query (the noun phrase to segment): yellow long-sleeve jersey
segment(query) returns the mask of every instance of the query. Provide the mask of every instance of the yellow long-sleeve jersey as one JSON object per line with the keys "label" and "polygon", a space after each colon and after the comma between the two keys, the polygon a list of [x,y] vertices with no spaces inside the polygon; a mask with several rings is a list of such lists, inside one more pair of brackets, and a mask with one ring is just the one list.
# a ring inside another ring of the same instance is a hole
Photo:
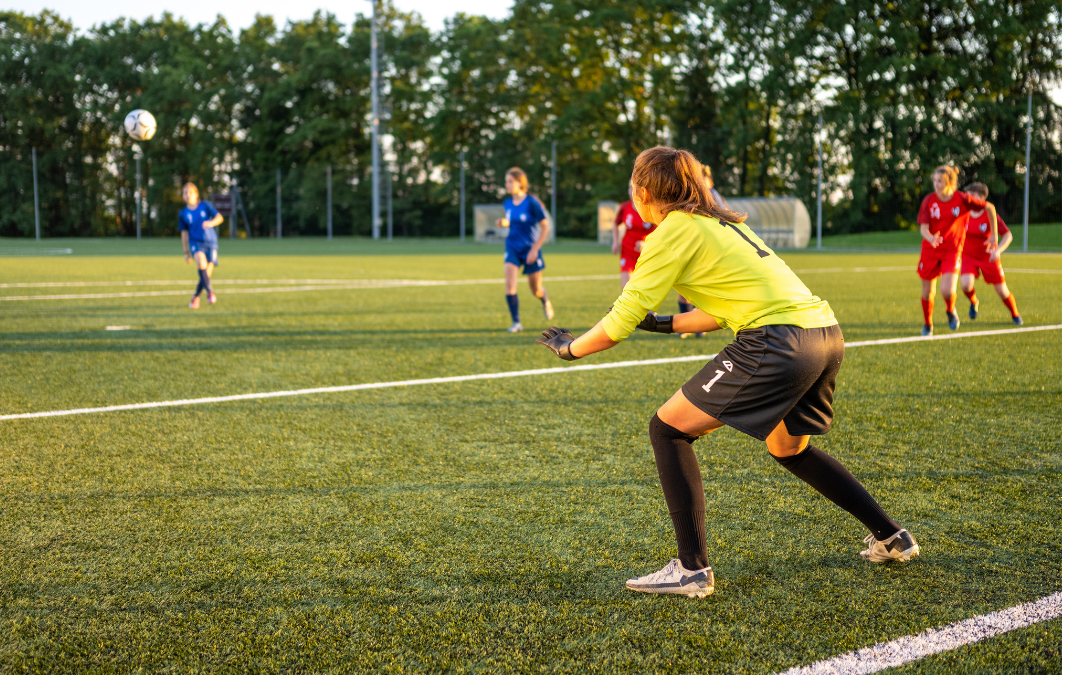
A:
{"label": "yellow long-sleeve jersey", "polygon": [[611,340],[621,341],[631,334],[649,311],[656,311],[673,288],[695,306],[716,319],[719,326],[735,331],[769,325],[793,325],[805,328],[827,327],[838,323],[827,302],[814,295],[778,256],[774,253],[746,226],[676,211],[670,213],[647,239],[637,263],[634,273],[610,312],[601,322]]}

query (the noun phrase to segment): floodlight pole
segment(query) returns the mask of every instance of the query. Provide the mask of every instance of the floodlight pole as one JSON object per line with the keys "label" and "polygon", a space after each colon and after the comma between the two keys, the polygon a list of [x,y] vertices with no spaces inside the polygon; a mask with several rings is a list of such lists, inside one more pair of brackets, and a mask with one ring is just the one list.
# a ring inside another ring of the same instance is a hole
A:
{"label": "floodlight pole", "polygon": [[392,193],[392,167],[388,167],[386,174],[387,180],[387,240],[392,242],[393,236],[393,216]]}
{"label": "floodlight pole", "polygon": [[371,0],[372,5],[371,28],[371,92],[372,114],[372,235],[375,240],[380,239],[381,211],[380,178],[379,174],[380,170],[379,128],[380,112],[377,31],[377,0]]}
{"label": "floodlight pole", "polygon": [[823,168],[822,161],[822,145],[821,141],[822,125],[822,114],[818,116],[817,144],[818,146],[818,196],[816,216],[817,220],[817,227],[816,231],[817,237],[817,249],[822,249],[822,172]]}
{"label": "floodlight pole", "polygon": [[461,149],[459,155],[459,173],[460,177],[459,186],[460,226],[460,241],[464,243],[466,235],[466,221],[465,198],[465,174],[464,159],[465,151]]}
{"label": "floodlight pole", "polygon": [[326,192],[327,202],[327,217],[326,221],[327,227],[327,239],[332,240],[332,168],[329,164],[327,167],[327,188]]}
{"label": "floodlight pole", "polygon": [[552,227],[550,235],[550,242],[555,244],[555,238],[557,223],[557,141],[551,142],[551,211]]}
{"label": "floodlight pole", "polygon": [[141,238],[141,189],[140,154],[135,154],[136,174],[136,237],[139,242]]}
{"label": "floodlight pole", "polygon": [[35,146],[32,150],[33,179],[34,189],[35,230],[36,241],[40,241],[40,227],[39,204],[37,170],[36,149]]}
{"label": "floodlight pole", "polygon": [[281,239],[282,233],[282,213],[281,211],[282,205],[281,194],[282,196],[281,177],[281,173],[280,169],[276,169],[276,216],[277,238]]}
{"label": "floodlight pole", "polygon": [[1031,112],[1032,104],[1032,93],[1028,94],[1028,121],[1026,141],[1026,161],[1025,174],[1024,197],[1023,230],[1023,251],[1028,252],[1028,226],[1029,204],[1030,164],[1030,142],[1032,123],[1032,116]]}

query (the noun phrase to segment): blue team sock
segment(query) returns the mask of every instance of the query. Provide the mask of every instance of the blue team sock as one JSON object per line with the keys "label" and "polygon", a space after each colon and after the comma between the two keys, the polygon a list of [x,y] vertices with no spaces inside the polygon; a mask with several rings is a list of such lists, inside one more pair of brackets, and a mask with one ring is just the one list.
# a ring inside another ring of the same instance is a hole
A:
{"label": "blue team sock", "polygon": [[199,297],[203,289],[203,281],[199,280],[194,295],[194,297]]}
{"label": "blue team sock", "polygon": [[519,323],[520,320],[519,315],[519,305],[518,296],[515,294],[507,294],[506,299],[512,319],[513,323]]}
{"label": "blue team sock", "polygon": [[678,305],[680,313],[685,313],[693,310],[695,308],[689,302],[682,300],[678,301]]}
{"label": "blue team sock", "polygon": [[207,269],[197,269],[200,277],[200,283],[198,287],[197,295],[199,295],[201,287],[210,294],[214,293],[210,282],[210,278],[207,273]]}

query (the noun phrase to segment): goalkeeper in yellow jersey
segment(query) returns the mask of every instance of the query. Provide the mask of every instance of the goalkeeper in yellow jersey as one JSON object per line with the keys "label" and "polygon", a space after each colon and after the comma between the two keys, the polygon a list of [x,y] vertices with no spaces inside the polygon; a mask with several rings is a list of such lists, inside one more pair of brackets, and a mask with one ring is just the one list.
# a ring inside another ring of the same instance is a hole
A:
{"label": "goalkeeper in yellow jersey", "polygon": [[[563,359],[572,360],[613,347],[637,329],[663,333],[713,331],[728,327],[735,339],[672,396],[651,419],[649,430],[660,481],[675,531],[679,556],[658,572],[628,580],[626,586],[634,591],[704,597],[713,592],[714,578],[706,551],[704,486],[692,442],[726,424],[766,443],[770,454],[779,464],[856,518],[869,530],[861,556],[870,562],[907,561],[920,552],[913,536],[894,521],[842,464],[810,443],[811,436],[825,434],[831,426],[834,383],[844,355],[844,339],[829,304],[814,295],[774,253],[744,224],[745,216],[717,205],[703,181],[702,167],[688,151],[654,146],[637,157],[631,178],[633,201],[643,220],[659,226],[648,236],[634,273],[608,315],[580,338],[556,327],[546,330],[538,341]],[[696,310],[661,318],[653,312],[673,289],[688,298]]]}

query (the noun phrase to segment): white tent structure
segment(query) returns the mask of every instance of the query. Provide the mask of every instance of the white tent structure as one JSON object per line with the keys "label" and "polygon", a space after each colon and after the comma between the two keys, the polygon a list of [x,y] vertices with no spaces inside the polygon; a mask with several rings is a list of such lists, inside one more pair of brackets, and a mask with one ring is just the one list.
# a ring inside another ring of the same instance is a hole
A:
{"label": "white tent structure", "polygon": [[732,210],[747,213],[746,225],[763,240],[766,245],[773,249],[807,248],[811,233],[811,219],[803,202],[795,197],[780,197],[776,198],[726,198],[727,205]]}

